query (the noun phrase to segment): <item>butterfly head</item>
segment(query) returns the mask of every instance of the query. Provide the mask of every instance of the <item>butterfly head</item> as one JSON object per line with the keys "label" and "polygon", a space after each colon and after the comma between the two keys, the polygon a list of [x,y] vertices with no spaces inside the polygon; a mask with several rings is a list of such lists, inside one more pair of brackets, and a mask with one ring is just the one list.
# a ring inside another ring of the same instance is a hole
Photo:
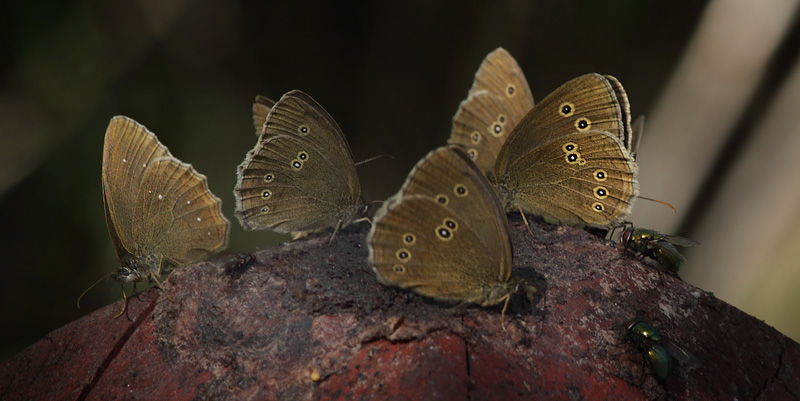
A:
{"label": "butterfly head", "polygon": [[506,177],[500,176],[490,173],[487,178],[494,188],[502,205],[504,205],[506,210],[511,210],[515,204],[514,200],[517,195],[517,185],[510,185]]}
{"label": "butterfly head", "polygon": [[369,203],[367,203],[363,197],[359,197],[358,199],[352,202],[348,202],[346,206],[342,210],[339,219],[341,222],[343,227],[357,221],[366,216],[369,207]]}

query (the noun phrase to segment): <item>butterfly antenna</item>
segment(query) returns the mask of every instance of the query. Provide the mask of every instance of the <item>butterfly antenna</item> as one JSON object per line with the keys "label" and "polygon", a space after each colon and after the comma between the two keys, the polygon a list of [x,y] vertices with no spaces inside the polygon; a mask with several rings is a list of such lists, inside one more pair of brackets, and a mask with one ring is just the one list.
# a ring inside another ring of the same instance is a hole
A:
{"label": "butterfly antenna", "polygon": [[77,301],[77,308],[80,309],[80,302],[83,297],[84,296],[93,288],[102,281],[108,278],[112,273],[110,273],[105,275],[98,280],[83,292],[79,297]]}
{"label": "butterfly antenna", "polygon": [[638,196],[638,198],[655,202],[663,204],[670,208],[674,213],[677,213],[676,209],[673,206],[667,202],[650,198],[641,196]]}
{"label": "butterfly antenna", "polygon": [[387,154],[381,154],[365,160],[361,161],[358,162],[353,165],[358,166],[381,158],[386,157],[390,158],[394,160],[394,156]]}

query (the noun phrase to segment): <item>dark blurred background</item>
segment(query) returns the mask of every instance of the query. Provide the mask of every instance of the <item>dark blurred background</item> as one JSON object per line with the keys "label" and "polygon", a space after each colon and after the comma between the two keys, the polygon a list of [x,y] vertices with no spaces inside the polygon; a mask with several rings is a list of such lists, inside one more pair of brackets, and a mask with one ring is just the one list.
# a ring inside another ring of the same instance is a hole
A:
{"label": "dark blurred background", "polygon": [[229,252],[267,248],[288,238],[264,232],[244,232],[232,214],[236,167],[255,143],[250,106],[256,93],[278,99],[284,92],[299,88],[314,97],[339,122],[358,161],[389,152],[395,159],[381,159],[358,168],[368,198],[379,201],[395,193],[418,158],[447,141],[453,116],[484,56],[498,46],[506,47],[522,66],[537,101],[570,78],[592,71],[616,76],[626,88],[634,114],[648,116],[639,159],[642,195],[673,202],[679,213],[640,199],[631,219],[635,224],[697,239],[705,245],[687,251],[681,276],[799,339],[800,234],[796,222],[800,220],[800,145],[797,1],[777,1],[756,5],[748,1],[674,2],[635,0],[609,2],[467,1],[352,2],[171,0],[41,2],[33,1],[0,2],[0,219],[3,229],[0,290],[0,361],[82,315],[122,297],[118,284],[105,280],[86,295],[79,310],[75,303],[81,292],[118,265],[105,224],[100,183],[103,136],[112,115],[128,115],[150,128],[174,155],[206,175],[232,225]]}

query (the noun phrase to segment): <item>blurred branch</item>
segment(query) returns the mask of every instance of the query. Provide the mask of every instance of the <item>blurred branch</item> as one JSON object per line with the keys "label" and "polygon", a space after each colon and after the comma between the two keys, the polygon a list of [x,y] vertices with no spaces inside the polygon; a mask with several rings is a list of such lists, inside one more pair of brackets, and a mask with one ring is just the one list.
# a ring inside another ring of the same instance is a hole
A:
{"label": "blurred branch", "polygon": [[[683,214],[688,211],[703,181],[718,157],[727,156],[718,154],[763,77],[767,63],[789,28],[800,4],[793,0],[772,1],[767,8],[764,4],[745,0],[713,0],[708,5],[700,21],[696,32],[681,61],[652,112],[647,117],[647,124],[637,159],[640,169],[641,194],[649,197],[669,201]],[[637,224],[673,234],[682,221],[669,213],[640,203],[632,218]]]}

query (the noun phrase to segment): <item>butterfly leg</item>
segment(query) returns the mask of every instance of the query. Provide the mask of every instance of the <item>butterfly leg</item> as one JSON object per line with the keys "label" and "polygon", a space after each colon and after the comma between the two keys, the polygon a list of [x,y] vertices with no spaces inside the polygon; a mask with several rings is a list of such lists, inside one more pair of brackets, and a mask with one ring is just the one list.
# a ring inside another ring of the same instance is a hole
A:
{"label": "butterfly leg", "polygon": [[163,254],[159,263],[159,267],[156,274],[151,273],[150,278],[163,293],[165,293],[170,301],[173,301],[172,297],[164,291],[164,290],[159,280],[161,269],[162,271],[163,256]]}
{"label": "butterfly leg", "polygon": [[372,220],[368,217],[363,217],[358,219],[357,219],[352,223],[358,223],[364,221],[368,222],[370,225],[371,227],[373,224]]}
{"label": "butterfly leg", "polygon": [[531,313],[535,313],[536,308],[535,299],[535,294],[538,290],[532,285],[527,285],[524,289],[527,298],[531,306]]}
{"label": "butterfly leg", "polygon": [[503,308],[501,312],[501,326],[503,330],[507,335],[509,333],[506,329],[504,322],[504,314],[507,308],[508,304],[510,300],[511,294],[509,294],[511,293],[507,294],[502,298],[501,299],[505,298],[505,300]]}
{"label": "butterfly leg", "polygon": [[328,246],[330,246],[332,243],[335,236],[338,232],[342,225],[342,221],[340,220],[337,224],[328,242]]}
{"label": "butterfly leg", "polygon": [[292,232],[292,236],[293,234],[292,240],[297,240],[303,238],[304,238],[309,235],[309,231],[300,231],[296,232]]}
{"label": "butterfly leg", "polygon": [[526,218],[525,214],[521,208],[521,206],[517,205],[518,207],[518,209],[523,219],[525,225],[530,235],[535,238],[535,236],[532,232],[529,223]]}
{"label": "butterfly leg", "polygon": [[128,298],[125,292],[124,288],[125,287],[121,285],[121,287],[123,295],[124,304],[122,309],[118,314],[113,317],[117,318],[127,311],[128,302]]}

